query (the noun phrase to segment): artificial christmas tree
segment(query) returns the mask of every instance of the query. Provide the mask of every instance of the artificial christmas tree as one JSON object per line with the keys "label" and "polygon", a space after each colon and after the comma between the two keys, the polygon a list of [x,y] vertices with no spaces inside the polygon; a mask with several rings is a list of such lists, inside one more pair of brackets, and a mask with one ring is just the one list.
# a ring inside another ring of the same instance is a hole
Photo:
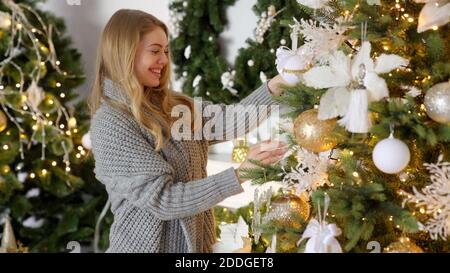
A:
{"label": "artificial christmas tree", "polygon": [[[334,1],[298,1],[297,9],[307,12],[312,20],[297,18],[291,22],[292,29],[306,42],[301,46],[310,49],[296,52],[310,61],[308,70],[299,72],[299,81],[296,86],[286,88],[280,101],[293,108],[289,116],[292,120],[315,108],[316,115],[300,127],[282,130],[291,141],[291,153],[285,160],[273,167],[259,164],[260,168],[247,170],[245,177],[257,183],[279,181],[298,195],[307,194],[313,207],[309,224],[287,229],[274,221],[266,222],[262,220],[254,224],[252,230],[262,234],[261,239],[255,241],[254,250],[261,250],[261,244],[273,251],[273,239],[289,245],[288,252],[368,252],[368,246],[377,241],[386,252],[450,252],[448,239],[450,228],[449,197],[450,125],[448,121],[449,97],[450,56],[448,23],[450,17],[448,1],[429,1],[425,6],[419,1],[382,1],[356,0]],[[324,146],[333,140],[329,151],[315,150],[301,142],[300,136],[313,136],[326,128],[318,126],[316,119],[338,123],[322,142]],[[437,19],[428,15],[429,4],[441,12]],[[286,241],[271,235],[287,232],[293,236]],[[255,212],[265,207],[259,202]],[[270,200],[265,203],[270,207]]]}
{"label": "artificial christmas tree", "polygon": [[[45,251],[54,252],[65,251],[67,244],[71,241],[90,244],[94,237],[94,228],[99,212],[106,201],[106,193],[103,186],[95,179],[93,172],[93,163],[88,150],[82,146],[82,136],[87,133],[89,117],[84,102],[72,103],[78,95],[72,91],[84,81],[79,52],[71,47],[71,40],[64,34],[65,28],[63,20],[36,8],[38,1],[34,0],[15,1],[9,0],[1,0],[0,5],[0,53],[2,57],[0,64],[0,168],[0,215],[9,214],[16,238],[33,251]],[[107,237],[107,232],[102,235],[103,243]]]}

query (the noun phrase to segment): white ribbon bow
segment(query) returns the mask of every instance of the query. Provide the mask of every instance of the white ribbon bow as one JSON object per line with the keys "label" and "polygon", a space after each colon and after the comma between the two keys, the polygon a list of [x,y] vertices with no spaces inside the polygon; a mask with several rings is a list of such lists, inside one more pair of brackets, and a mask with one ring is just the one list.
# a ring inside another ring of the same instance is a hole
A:
{"label": "white ribbon bow", "polygon": [[339,236],[341,234],[341,230],[334,224],[328,224],[325,220],[326,214],[329,204],[330,199],[327,194],[325,197],[325,207],[323,215],[323,218],[322,218],[319,204],[319,221],[316,219],[312,219],[309,223],[303,234],[301,239],[297,243],[298,246],[304,239],[310,238],[309,239],[306,245],[304,253],[342,253],[341,247],[339,243],[335,237]]}

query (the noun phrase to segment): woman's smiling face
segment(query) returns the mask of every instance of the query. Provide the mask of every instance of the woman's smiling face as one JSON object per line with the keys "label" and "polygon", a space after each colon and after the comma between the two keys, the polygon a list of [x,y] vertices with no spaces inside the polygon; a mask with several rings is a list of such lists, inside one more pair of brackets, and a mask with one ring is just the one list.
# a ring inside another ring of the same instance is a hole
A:
{"label": "woman's smiling face", "polygon": [[163,68],[167,65],[169,52],[168,47],[168,39],[166,34],[162,28],[158,27],[155,29],[148,32],[142,36],[137,49],[134,68],[135,73],[140,83],[144,86],[154,88],[159,86]]}

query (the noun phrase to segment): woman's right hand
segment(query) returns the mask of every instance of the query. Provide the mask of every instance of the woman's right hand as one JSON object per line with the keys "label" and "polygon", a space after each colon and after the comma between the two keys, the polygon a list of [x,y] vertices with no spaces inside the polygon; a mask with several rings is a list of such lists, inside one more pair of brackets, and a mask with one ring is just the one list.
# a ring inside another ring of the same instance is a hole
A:
{"label": "woman's right hand", "polygon": [[239,167],[236,171],[237,176],[241,184],[246,181],[240,177],[240,170],[245,169],[249,169],[257,167],[248,160],[258,161],[266,165],[270,165],[275,163],[279,161],[288,150],[288,146],[285,142],[268,140],[266,141],[260,142],[250,147],[250,149],[246,159]]}

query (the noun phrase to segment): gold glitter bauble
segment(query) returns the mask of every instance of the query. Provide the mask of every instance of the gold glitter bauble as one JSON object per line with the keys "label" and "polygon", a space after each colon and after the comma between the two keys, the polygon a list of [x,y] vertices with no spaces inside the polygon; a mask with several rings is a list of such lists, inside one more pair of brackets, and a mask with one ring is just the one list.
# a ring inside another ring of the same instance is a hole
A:
{"label": "gold glitter bauble", "polygon": [[7,118],[5,114],[1,111],[0,112],[0,132],[1,132],[6,129],[7,125]]}
{"label": "gold glitter bauble", "polygon": [[386,253],[423,253],[424,251],[418,246],[412,242],[411,242],[409,238],[405,237],[401,237],[398,242],[391,243],[389,246],[384,249],[385,254]]}
{"label": "gold glitter bauble", "polygon": [[338,142],[330,136],[336,126],[337,121],[336,119],[322,120],[318,120],[318,112],[315,108],[304,112],[297,117],[294,122],[294,134],[298,145],[310,151],[316,153],[326,151],[331,149],[335,147]]}
{"label": "gold glitter bauble", "polygon": [[275,218],[275,221],[282,225],[284,227],[290,228],[301,229],[302,223],[298,221],[299,218],[306,222],[310,215],[310,205],[306,199],[307,198],[302,198],[294,194],[289,193],[278,196],[270,204],[269,212],[271,218]]}
{"label": "gold glitter bauble", "polygon": [[232,159],[234,162],[241,163],[245,161],[247,157],[249,151],[249,147],[246,139],[238,139],[232,151]]}

